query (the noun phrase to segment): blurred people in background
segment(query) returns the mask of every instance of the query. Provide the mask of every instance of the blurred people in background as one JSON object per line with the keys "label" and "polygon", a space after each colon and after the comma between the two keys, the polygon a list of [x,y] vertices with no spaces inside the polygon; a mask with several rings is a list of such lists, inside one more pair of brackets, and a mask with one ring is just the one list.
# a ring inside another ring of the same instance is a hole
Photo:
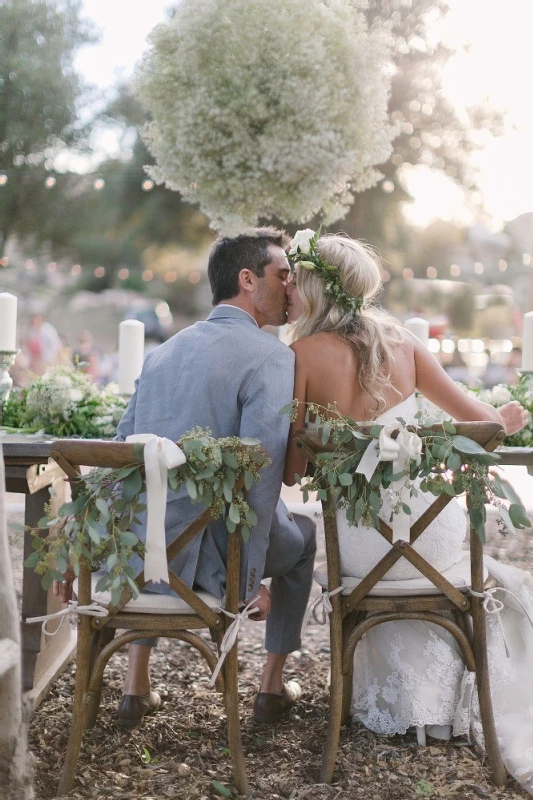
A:
{"label": "blurred people in background", "polygon": [[509,369],[506,365],[497,363],[493,360],[491,360],[491,353],[487,349],[486,354],[488,359],[484,374],[482,378],[485,388],[490,389],[499,384],[508,382]]}
{"label": "blurred people in background", "polygon": [[44,316],[40,313],[33,313],[30,318],[30,327],[25,341],[24,348],[28,361],[28,372],[38,375],[42,375],[48,367],[57,364],[61,359],[63,348],[63,344],[59,335],[54,326],[44,320]]}
{"label": "blurred people in background", "polygon": [[94,345],[93,337],[90,331],[86,329],[82,331],[79,337],[78,344],[74,349],[72,355],[72,362],[85,373],[90,376],[96,381],[99,376],[99,365],[102,355],[102,351]]}
{"label": "blurred people in background", "polygon": [[455,349],[449,362],[444,365],[444,369],[453,380],[463,383],[468,386],[470,386],[472,382],[472,377],[468,368],[461,354],[458,349]]}
{"label": "blurred people in background", "polygon": [[513,347],[509,355],[506,366],[507,370],[507,374],[506,383],[513,385],[517,384],[519,380],[522,361],[522,350],[518,347]]}

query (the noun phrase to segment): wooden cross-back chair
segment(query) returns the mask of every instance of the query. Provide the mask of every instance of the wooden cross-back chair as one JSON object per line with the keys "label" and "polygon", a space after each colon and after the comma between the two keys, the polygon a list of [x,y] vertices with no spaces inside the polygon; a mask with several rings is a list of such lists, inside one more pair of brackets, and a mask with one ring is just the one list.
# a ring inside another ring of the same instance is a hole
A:
{"label": "wooden cross-back chair", "polygon": [[[221,606],[233,615],[239,611],[239,580],[242,536],[239,526],[234,534],[228,535],[226,595],[224,601],[202,591],[193,591],[169,568],[170,585],[178,597],[144,592],[137,601],[132,600],[132,591],[124,590],[117,605],[102,602],[102,593],[93,595],[91,567],[87,559],[81,563],[78,581],[78,602],[80,606],[89,605],[92,597],[109,609],[107,617],[78,616],[78,637],[72,721],[66,755],[58,791],[59,796],[69,792],[73,785],[84,731],[94,725],[99,709],[104,670],[110,657],[122,646],[137,639],[156,636],[174,638],[187,642],[201,654],[213,672],[217,663],[218,653],[195,631],[208,628],[218,651],[224,634],[232,620],[220,610]],[[74,497],[83,486],[80,467],[100,467],[119,468],[139,462],[130,443],[64,440],[53,443],[51,455],[71,480]],[[237,646],[229,651],[214,684],[217,691],[223,693],[227,718],[228,739],[236,786],[243,795],[249,790],[241,740],[238,689]],[[205,510],[166,547],[168,563],[207,526],[213,517],[209,510]],[[140,590],[145,586],[144,571],[134,580]],[[125,631],[116,636],[117,628]]]}
{"label": "wooden cross-back chair", "polygon": [[[348,721],[351,701],[354,651],[364,634],[376,625],[389,621],[418,619],[438,624],[450,632],[460,647],[467,668],[475,672],[486,751],[494,782],[500,787],[505,785],[506,775],[497,740],[494,722],[489,679],[483,597],[470,596],[469,589],[480,594],[492,584],[485,581],[482,544],[474,528],[470,528],[470,583],[466,586],[464,580],[448,580],[411,547],[416,540],[452,499],[448,494],[439,495],[410,528],[410,542],[397,541],[392,545],[392,528],[380,519],[380,532],[392,546],[388,552],[362,580],[345,578],[341,572],[335,505],[331,492],[327,489],[327,499],[322,501],[328,574],[318,569],[314,576],[324,591],[332,592],[343,584],[343,591],[329,596],[332,610],[330,614],[331,675],[328,728],[319,780],[328,783],[332,779],[340,735],[340,727]],[[457,433],[473,440],[489,451],[495,450],[505,436],[502,426],[496,423],[477,422],[473,423],[456,423]],[[406,580],[395,594],[394,581],[381,580],[392,566],[403,556],[428,579],[417,595],[405,588]],[[294,435],[296,443],[314,465],[319,454],[335,450],[331,444],[323,445],[320,431],[298,430]],[[369,428],[360,427],[360,431],[368,433]]]}

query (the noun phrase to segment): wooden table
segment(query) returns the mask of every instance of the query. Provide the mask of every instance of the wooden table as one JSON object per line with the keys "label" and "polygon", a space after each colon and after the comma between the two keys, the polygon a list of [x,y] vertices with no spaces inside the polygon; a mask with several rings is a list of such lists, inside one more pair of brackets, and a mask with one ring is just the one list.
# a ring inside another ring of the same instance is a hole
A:
{"label": "wooden table", "polygon": [[[75,649],[76,635],[70,624],[64,624],[55,636],[43,636],[40,623],[29,625],[24,621],[28,618],[54,612],[64,607],[52,593],[51,589],[47,592],[41,587],[41,577],[31,569],[23,568],[21,637],[22,657],[22,690],[30,694],[36,706],[45,695],[51,684],[69,661]],[[62,475],[57,465],[48,463],[53,437],[36,438],[19,435],[8,435],[1,438],[5,465],[6,491],[25,494],[25,526],[36,528],[38,522],[45,514],[44,507],[49,501],[52,482]],[[33,552],[32,543],[33,534],[27,531],[24,535],[24,560]],[[53,631],[55,621],[48,625]]]}

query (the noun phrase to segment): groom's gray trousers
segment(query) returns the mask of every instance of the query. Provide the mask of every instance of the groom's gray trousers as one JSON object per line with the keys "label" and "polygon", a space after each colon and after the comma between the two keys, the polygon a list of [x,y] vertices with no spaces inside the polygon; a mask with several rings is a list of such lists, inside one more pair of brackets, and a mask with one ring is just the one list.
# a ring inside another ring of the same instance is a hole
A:
{"label": "groom's gray trousers", "polygon": [[[301,629],[311,588],[316,547],[316,523],[305,515],[293,514],[292,517],[298,528],[282,526],[277,523],[278,518],[274,515],[266,556],[264,578],[271,578],[271,608],[266,624],[265,650],[275,654],[286,654],[301,648]],[[157,638],[138,639],[135,643],[150,646],[157,645]],[[200,552],[199,569],[201,575],[202,555]]]}
{"label": "groom's gray trousers", "polygon": [[314,560],[316,549],[316,523],[307,516],[294,513],[293,517],[299,532],[294,534],[294,528],[287,529],[274,524],[277,517],[274,517],[266,556],[264,578],[271,577],[271,609],[266,624],[265,650],[275,654],[285,654],[301,648],[300,634],[312,583]]}

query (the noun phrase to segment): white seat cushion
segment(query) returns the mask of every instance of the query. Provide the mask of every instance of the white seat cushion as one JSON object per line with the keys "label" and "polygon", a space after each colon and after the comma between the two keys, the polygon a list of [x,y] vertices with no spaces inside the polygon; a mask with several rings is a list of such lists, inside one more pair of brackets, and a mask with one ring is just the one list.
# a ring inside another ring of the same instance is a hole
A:
{"label": "white seat cushion", "polygon": [[[378,581],[368,594],[369,596],[436,595],[442,593],[429,579],[422,577],[413,579],[396,581],[384,580]],[[470,560],[469,553],[466,551],[461,561],[441,573],[452,585],[461,591],[468,591],[471,581]],[[328,585],[326,563],[321,563],[314,572],[314,579],[326,590]],[[350,594],[364,579],[345,576],[341,579],[345,588],[341,594]],[[484,566],[484,581],[488,576],[488,569]]]}
{"label": "white seat cushion", "polygon": [[[148,614],[156,613],[163,614],[192,614],[196,613],[183,599],[175,596],[142,591],[136,599],[131,599],[120,612]],[[111,594],[107,591],[96,592],[95,588],[98,580],[102,577],[102,573],[92,573],[92,600],[105,606],[111,603]],[[195,591],[195,594],[211,608],[218,608],[222,605],[223,601],[204,591]],[[77,580],[74,584],[74,591],[77,591]]]}

